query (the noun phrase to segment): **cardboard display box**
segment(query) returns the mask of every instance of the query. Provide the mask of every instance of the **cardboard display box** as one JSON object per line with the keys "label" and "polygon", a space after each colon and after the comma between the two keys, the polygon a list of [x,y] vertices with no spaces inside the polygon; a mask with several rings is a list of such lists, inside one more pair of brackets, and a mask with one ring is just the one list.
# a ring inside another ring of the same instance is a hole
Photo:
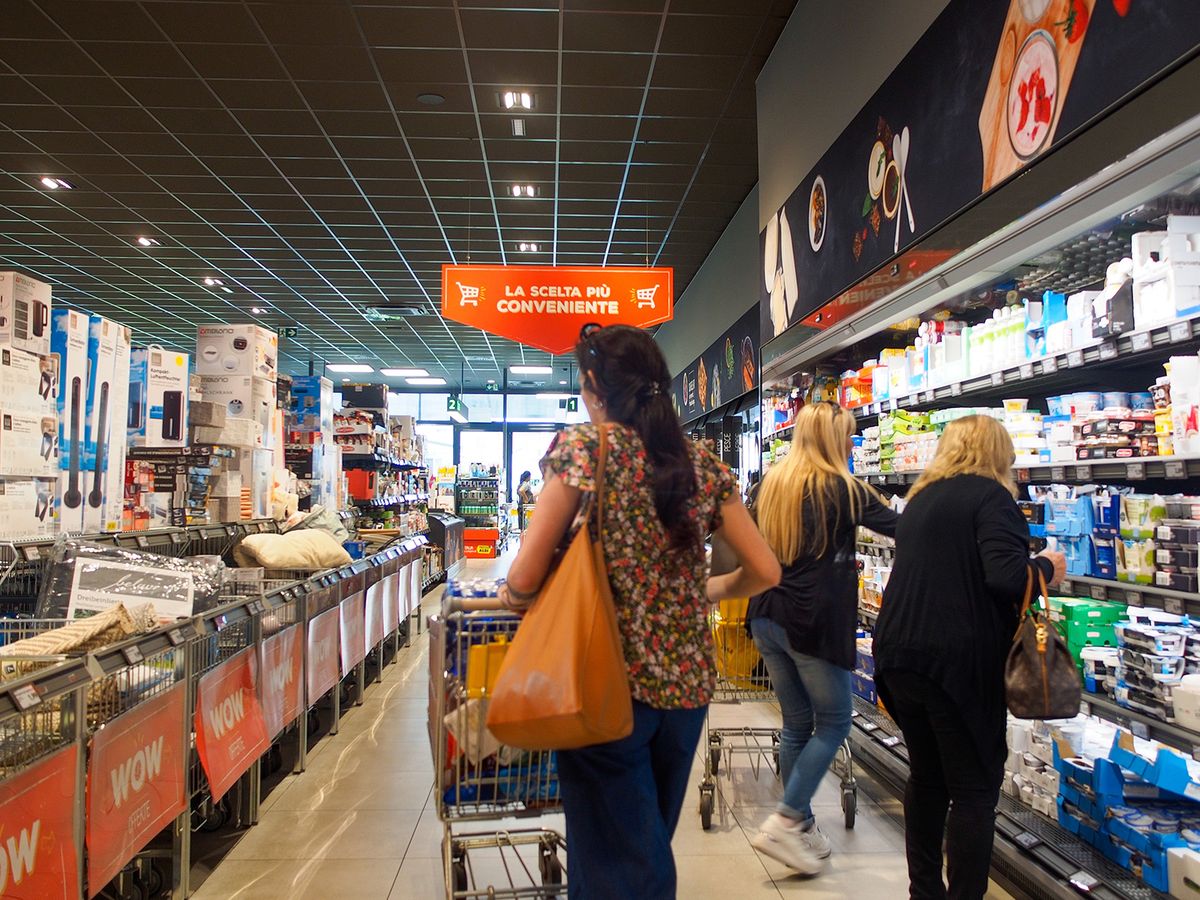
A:
{"label": "cardboard display box", "polygon": [[166,350],[158,346],[152,345],[145,348],[134,348],[131,355],[128,422],[130,447],[177,447],[186,445],[187,434],[189,391],[189,358],[187,354]]}
{"label": "cardboard display box", "polygon": [[198,326],[196,372],[202,375],[236,375],[274,380],[277,373],[278,337],[276,333],[256,325],[236,325],[215,324]]}
{"label": "cardboard display box", "polygon": [[224,407],[227,421],[233,419],[248,419],[260,425],[262,432],[259,446],[273,447],[272,420],[276,404],[276,384],[274,380],[249,376],[217,375],[201,375],[201,394],[204,400]]}
{"label": "cardboard display box", "polygon": [[88,315],[71,310],[54,310],[52,317],[52,354],[57,362],[59,383],[57,393],[59,491],[55,492],[59,503],[58,524],[62,531],[80,531],[83,527],[83,462],[86,422],[86,401],[88,389],[88,348],[90,320]]}
{"label": "cardboard display box", "polygon": [[58,529],[56,495],[58,487],[58,480],[56,475],[48,478],[30,478],[8,477],[0,478],[0,538],[8,540],[36,537],[46,537],[54,535]]}
{"label": "cardboard display box", "polygon": [[0,346],[9,347],[37,354],[48,354],[51,350],[51,286],[19,273],[8,271],[0,273]]}

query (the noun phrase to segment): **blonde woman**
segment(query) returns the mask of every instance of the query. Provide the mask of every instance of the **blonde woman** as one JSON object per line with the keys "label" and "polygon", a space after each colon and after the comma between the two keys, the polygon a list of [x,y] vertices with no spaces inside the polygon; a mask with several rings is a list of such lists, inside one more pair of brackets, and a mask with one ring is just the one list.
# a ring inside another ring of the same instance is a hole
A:
{"label": "blonde woman", "polygon": [[816,874],[830,853],[829,841],[816,826],[810,800],[851,727],[851,672],[854,667],[857,598],[856,527],[862,525],[890,537],[896,530],[897,515],[885,507],[876,493],[852,477],[847,464],[855,422],[851,413],[831,403],[819,403],[805,407],[798,415],[791,452],[764,480],[755,505],[759,530],[784,567],[780,585],[752,599],[748,612],[749,628],[768,670],[781,707],[783,721],[779,758],[785,796],[751,842],[759,851],[804,874]]}
{"label": "blonde woman", "polygon": [[[885,593],[874,642],[877,687],[887,709],[902,729],[909,756],[910,776],[905,795],[906,849],[912,898],[952,898],[976,900],[987,893],[995,814],[1006,754],[1006,710],[1003,671],[1031,566],[1036,566],[1055,585],[1066,574],[1063,554],[1047,552],[1030,559],[1028,528],[1015,499],[1013,442],[1001,424],[988,416],[971,416],[950,423],[941,439],[935,460],[908,493],[908,503],[897,533],[897,557]],[[941,878],[943,836],[948,860],[949,891]]]}

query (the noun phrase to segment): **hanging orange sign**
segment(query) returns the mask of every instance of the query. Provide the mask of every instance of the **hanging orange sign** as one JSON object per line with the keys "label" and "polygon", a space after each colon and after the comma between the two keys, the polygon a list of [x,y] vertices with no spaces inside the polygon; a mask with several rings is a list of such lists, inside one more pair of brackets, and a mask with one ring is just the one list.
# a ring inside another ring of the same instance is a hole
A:
{"label": "hanging orange sign", "polygon": [[556,355],[570,352],[576,344],[581,327],[589,323],[604,325],[621,324],[645,328],[673,319],[673,268],[603,267],[475,266],[445,265],[442,270],[442,316]]}

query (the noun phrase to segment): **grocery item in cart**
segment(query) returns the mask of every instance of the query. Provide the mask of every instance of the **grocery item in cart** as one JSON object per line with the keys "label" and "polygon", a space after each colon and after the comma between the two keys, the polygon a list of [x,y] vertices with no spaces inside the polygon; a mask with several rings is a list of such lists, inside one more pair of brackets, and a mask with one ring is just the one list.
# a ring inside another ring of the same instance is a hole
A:
{"label": "grocery item in cart", "polygon": [[152,601],[160,621],[167,622],[187,618],[216,606],[219,601],[223,566],[219,559],[181,559],[133,549],[102,545],[62,535],[54,544],[38,598],[35,617],[47,619],[86,618],[121,603],[131,607]]}

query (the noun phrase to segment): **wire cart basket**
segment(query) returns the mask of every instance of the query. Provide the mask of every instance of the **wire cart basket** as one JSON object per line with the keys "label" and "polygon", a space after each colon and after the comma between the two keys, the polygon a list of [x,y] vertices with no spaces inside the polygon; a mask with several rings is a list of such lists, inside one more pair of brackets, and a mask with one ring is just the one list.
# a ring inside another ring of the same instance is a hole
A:
{"label": "wire cart basket", "polygon": [[[435,767],[435,789],[439,817],[444,826],[443,861],[447,900],[473,900],[479,898],[545,898],[566,896],[565,836],[547,827],[508,828],[499,819],[532,818],[562,811],[554,752],[527,752],[500,745],[485,728],[486,704],[492,683],[520,618],[499,608],[496,598],[465,600],[447,596],[440,613],[430,617],[430,736]],[[465,831],[455,827],[492,820],[498,827],[493,830]],[[483,850],[498,851],[479,861],[471,855]]]}
{"label": "wire cart basket", "polygon": [[[738,704],[746,702],[777,702],[769,674],[748,630],[746,618],[749,600],[724,600],[711,611],[710,620],[716,659],[717,681],[712,704]],[[704,776],[699,786],[701,823],[704,831],[711,828],[716,796],[716,780],[723,765],[728,771],[735,756],[748,756],[754,777],[758,778],[764,765],[778,778],[780,774],[780,729],[756,726],[712,727],[711,712],[705,717],[705,741],[707,748]],[[840,780],[842,809],[846,828],[853,829],[856,819],[858,790],[849,743],[844,741],[831,767]]]}

